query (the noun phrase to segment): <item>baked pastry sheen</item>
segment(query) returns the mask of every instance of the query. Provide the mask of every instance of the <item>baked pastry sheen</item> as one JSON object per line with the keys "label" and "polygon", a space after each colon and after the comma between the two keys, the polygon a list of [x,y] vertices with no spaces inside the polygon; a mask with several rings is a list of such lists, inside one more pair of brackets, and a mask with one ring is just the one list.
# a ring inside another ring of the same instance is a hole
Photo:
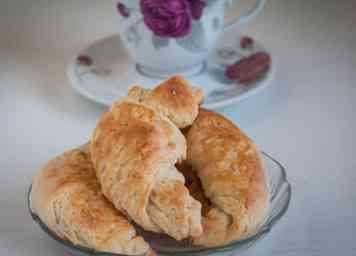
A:
{"label": "baked pastry sheen", "polygon": [[178,172],[174,165],[178,161],[184,159],[186,155],[186,144],[184,136],[172,122],[153,108],[130,98],[126,98],[118,102],[114,103],[109,112],[105,113],[100,120],[92,136],[91,153],[97,176],[101,184],[104,195],[121,211],[126,213],[129,217],[146,230],[157,232],[163,232],[179,240],[187,237],[200,235],[202,231],[201,220],[201,204],[191,197],[188,190],[184,185],[184,176]]}
{"label": "baked pastry sheen", "polygon": [[257,229],[263,220],[268,210],[269,196],[269,187],[261,154],[254,143],[237,127],[226,118],[209,110],[201,109],[197,118],[187,134],[187,161],[197,173],[201,181],[205,196],[209,199],[211,203],[207,212],[203,217],[203,233],[201,236],[194,238],[194,243],[198,245],[209,246],[218,246],[227,244],[235,240],[245,238],[255,233]]}
{"label": "baked pastry sheen", "polygon": [[134,86],[129,92],[129,96],[141,102],[151,106],[162,114],[166,116],[180,128],[186,127],[192,124],[198,114],[199,106],[203,100],[203,92],[199,89],[189,86],[188,81],[181,76],[174,76],[156,87],[152,90],[142,88],[138,86]]}
{"label": "baked pastry sheen", "polygon": [[94,170],[91,162],[88,144],[79,148],[66,152],[50,161],[40,173],[35,178],[32,186],[31,199],[31,208],[34,213],[38,215],[45,224],[60,237],[69,240],[75,244],[101,251],[132,255],[155,255],[150,249],[148,244],[144,241],[142,237],[136,235],[135,229],[128,221],[126,217],[116,210],[113,206],[101,193],[99,184],[96,178]]}
{"label": "baked pastry sheen", "polygon": [[31,195],[31,208],[52,231],[75,244],[101,251],[132,255],[155,255],[143,238],[137,235],[129,220],[133,220],[145,230],[167,234],[177,240],[188,238],[196,245],[209,247],[222,246],[253,235],[263,221],[269,208],[269,186],[261,153],[251,139],[230,121],[221,115],[199,107],[203,100],[202,91],[189,86],[188,82],[181,76],[174,76],[151,90],[136,86],[130,89],[128,96],[114,103],[108,111],[102,115],[92,135],[91,142],[74,150],[68,151],[52,160],[47,165],[34,180]]}

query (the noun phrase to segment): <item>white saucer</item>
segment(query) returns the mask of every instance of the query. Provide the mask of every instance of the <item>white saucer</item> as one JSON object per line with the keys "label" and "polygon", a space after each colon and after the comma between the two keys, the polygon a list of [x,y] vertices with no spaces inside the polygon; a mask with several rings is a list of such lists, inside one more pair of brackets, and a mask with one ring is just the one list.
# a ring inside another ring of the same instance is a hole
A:
{"label": "white saucer", "polygon": [[[108,106],[114,101],[125,95],[131,86],[137,84],[150,89],[162,81],[162,80],[145,76],[136,70],[136,66],[131,58],[123,47],[117,35],[113,35],[94,42],[74,56],[67,66],[67,74],[74,89],[82,95],[91,100],[100,104]],[[265,89],[272,79],[275,69],[272,57],[272,62],[271,69],[254,83],[247,85],[240,85],[230,81],[225,78],[223,65],[234,63],[241,58],[257,51],[268,51],[258,42],[254,42],[254,49],[241,49],[240,44],[241,35],[237,35],[232,38],[223,38],[209,59],[205,70],[199,74],[188,78],[192,85],[201,87],[206,95],[204,106],[208,108],[216,108],[226,106],[237,102],[247,98]],[[78,56],[89,56],[91,60],[86,66],[78,62]]]}

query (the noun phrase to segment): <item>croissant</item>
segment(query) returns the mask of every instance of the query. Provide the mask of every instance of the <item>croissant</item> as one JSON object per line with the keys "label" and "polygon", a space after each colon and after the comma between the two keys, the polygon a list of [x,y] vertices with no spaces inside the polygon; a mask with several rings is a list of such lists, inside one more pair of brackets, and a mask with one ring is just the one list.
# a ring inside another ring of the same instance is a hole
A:
{"label": "croissant", "polygon": [[113,104],[110,110],[101,117],[92,137],[91,150],[93,163],[104,194],[117,208],[146,230],[168,234],[178,240],[191,236],[200,235],[202,231],[201,220],[201,204],[190,196],[188,189],[184,185],[184,176],[178,172],[174,165],[178,161],[184,160],[186,153],[186,141],[179,129],[165,116],[149,105],[132,98],[125,98]]}
{"label": "croissant", "polygon": [[136,235],[135,229],[128,221],[126,217],[116,210],[110,202],[101,194],[100,189],[91,161],[89,151],[89,146],[86,145],[79,148],[66,152],[52,160],[45,167],[35,178],[32,186],[31,197],[31,208],[34,213],[38,215],[45,224],[61,238],[69,240],[75,244],[101,251],[124,254],[137,255],[155,255],[150,249],[148,244],[144,241],[142,237]]}
{"label": "croissant", "polygon": [[198,114],[199,106],[203,100],[203,93],[200,89],[191,87],[186,79],[181,76],[177,75],[160,84],[152,90],[142,88],[138,86],[131,88],[128,94],[132,98],[140,102],[151,106],[162,114],[167,117],[180,128],[186,127],[192,124]]}
{"label": "croissant", "polygon": [[[269,187],[264,165],[260,152],[257,147],[242,131],[226,118],[209,110],[201,109],[197,118],[187,133],[187,163],[200,179],[203,192],[206,198],[202,201],[206,210],[203,217],[203,234],[193,238],[194,244],[211,247],[224,245],[236,240],[245,238],[255,233],[257,229],[264,219],[269,207]],[[193,194],[200,196],[199,186],[189,185],[197,190]]]}

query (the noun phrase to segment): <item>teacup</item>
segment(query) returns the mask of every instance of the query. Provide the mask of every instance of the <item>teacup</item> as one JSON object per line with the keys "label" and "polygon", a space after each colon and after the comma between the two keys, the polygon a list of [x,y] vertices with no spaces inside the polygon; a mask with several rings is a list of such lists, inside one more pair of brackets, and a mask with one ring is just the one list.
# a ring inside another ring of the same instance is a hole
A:
{"label": "teacup", "polygon": [[248,22],[260,12],[265,4],[265,0],[256,0],[256,6],[246,14],[234,19],[230,24],[224,24],[224,18],[227,8],[231,6],[232,0],[122,0],[117,3],[117,10],[120,16],[119,29],[120,38],[124,45],[135,61],[137,70],[144,75],[156,78],[165,78],[175,74],[182,74],[186,76],[196,75],[204,70],[209,53],[214,49],[218,40],[222,33],[240,24]]}

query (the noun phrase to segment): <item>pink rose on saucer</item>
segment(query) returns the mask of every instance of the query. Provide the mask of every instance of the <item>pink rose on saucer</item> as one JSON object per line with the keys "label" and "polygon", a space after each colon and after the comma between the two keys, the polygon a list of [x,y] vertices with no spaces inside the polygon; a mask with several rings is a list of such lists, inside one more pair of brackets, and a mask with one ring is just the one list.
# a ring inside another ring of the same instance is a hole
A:
{"label": "pink rose on saucer", "polygon": [[144,21],[147,27],[152,30],[155,35],[161,37],[171,37],[176,38],[183,37],[187,35],[191,32],[192,26],[192,19],[198,20],[202,15],[203,10],[205,6],[205,2],[201,0],[140,0],[140,5],[141,11],[144,17]]}

